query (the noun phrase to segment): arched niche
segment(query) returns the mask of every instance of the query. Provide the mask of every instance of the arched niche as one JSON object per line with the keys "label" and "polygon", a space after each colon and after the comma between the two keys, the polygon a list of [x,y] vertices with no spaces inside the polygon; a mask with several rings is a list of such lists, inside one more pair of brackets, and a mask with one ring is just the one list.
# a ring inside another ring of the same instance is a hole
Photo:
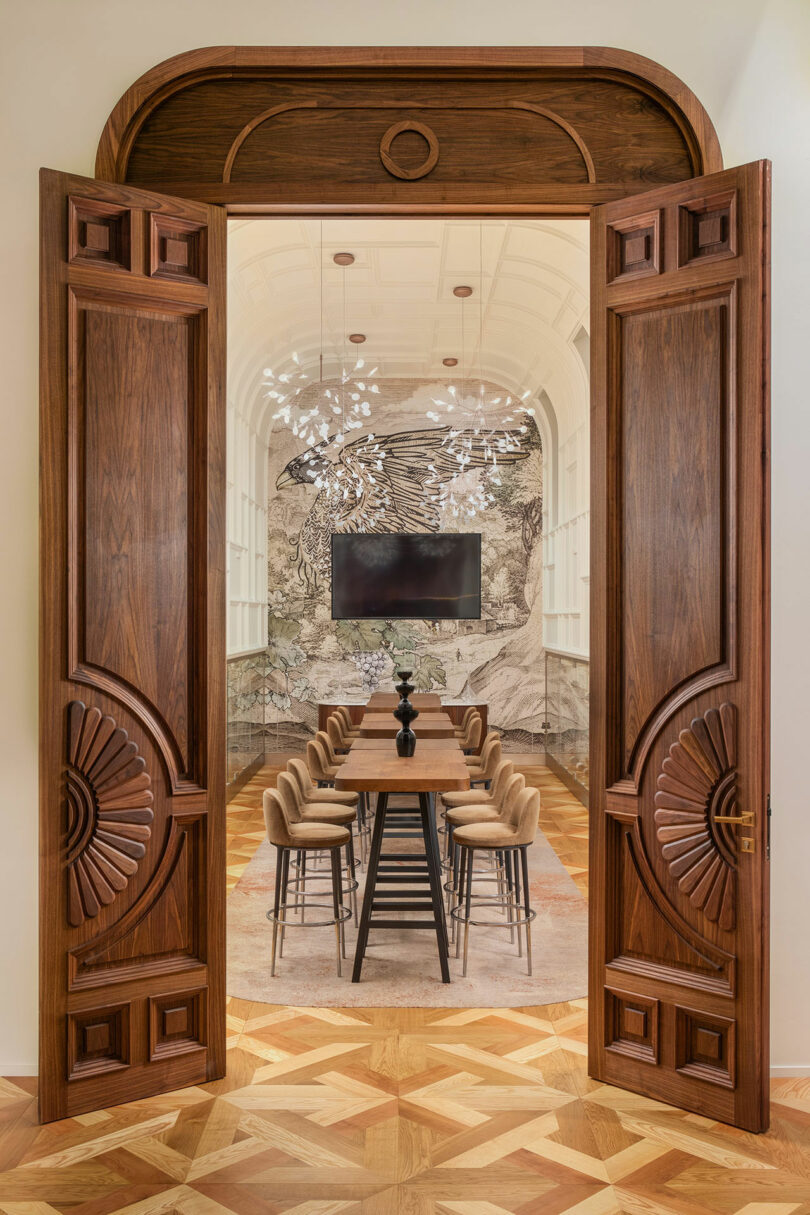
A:
{"label": "arched niche", "polygon": [[97,177],[226,205],[231,213],[327,212],[340,213],[422,212],[583,214],[594,204],[723,168],[720,148],[710,119],[692,92],[673,74],[645,57],[610,48],[319,48],[213,47],[183,53],[151,69],[124,94],[106,123],[97,152]]}

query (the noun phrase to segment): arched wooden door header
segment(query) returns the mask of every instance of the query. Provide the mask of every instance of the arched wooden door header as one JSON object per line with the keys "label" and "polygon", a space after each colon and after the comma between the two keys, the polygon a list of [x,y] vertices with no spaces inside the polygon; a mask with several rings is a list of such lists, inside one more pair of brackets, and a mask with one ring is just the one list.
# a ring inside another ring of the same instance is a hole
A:
{"label": "arched wooden door header", "polygon": [[101,179],[162,190],[248,213],[330,208],[339,211],[533,211],[583,213],[592,205],[721,169],[722,159],[714,127],[693,93],[676,77],[652,61],[625,51],[603,48],[311,48],[218,47],[189,51],[151,69],[124,94],[107,122],[98,147],[96,173]]}

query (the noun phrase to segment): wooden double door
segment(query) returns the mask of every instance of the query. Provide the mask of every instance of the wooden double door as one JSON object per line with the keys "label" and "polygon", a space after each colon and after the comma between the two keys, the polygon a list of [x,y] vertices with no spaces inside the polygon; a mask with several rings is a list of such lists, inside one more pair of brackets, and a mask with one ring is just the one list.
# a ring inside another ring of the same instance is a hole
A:
{"label": "wooden double door", "polygon": [[[44,170],[42,184],[41,1116],[48,1120],[222,1076],[225,1067],[224,810],[225,213],[222,208]],[[755,1130],[767,1124],[768,458],[767,384],[768,166],[756,163],[595,207],[592,236],[592,545],[590,1070],[598,1078]]]}

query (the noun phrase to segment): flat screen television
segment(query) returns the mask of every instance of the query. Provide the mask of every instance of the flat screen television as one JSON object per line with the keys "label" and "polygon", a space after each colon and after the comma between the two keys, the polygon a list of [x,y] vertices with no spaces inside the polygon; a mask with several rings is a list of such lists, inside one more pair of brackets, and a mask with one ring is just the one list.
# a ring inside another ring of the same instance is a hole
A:
{"label": "flat screen television", "polygon": [[378,618],[389,619],[478,619],[481,614],[481,535],[470,533],[348,533],[332,535],[332,619]]}

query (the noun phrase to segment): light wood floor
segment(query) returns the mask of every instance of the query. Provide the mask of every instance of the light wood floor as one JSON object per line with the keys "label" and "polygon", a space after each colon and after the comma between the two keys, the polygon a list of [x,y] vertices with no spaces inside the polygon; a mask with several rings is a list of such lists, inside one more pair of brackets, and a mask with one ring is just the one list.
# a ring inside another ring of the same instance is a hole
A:
{"label": "light wood floor", "polygon": [[[565,1211],[583,1215],[810,1215],[810,1080],[781,1080],[772,1085],[772,1131],[756,1137],[589,1080],[586,1071],[586,1002],[508,1010],[358,1010],[282,1008],[230,1000],[228,1076],[225,1080],[42,1127],[35,1125],[35,1080],[0,1080],[0,1211],[13,1215],[228,1215],[559,1215]],[[583,810],[544,768],[526,773],[543,788],[543,828],[576,882],[585,890],[587,825]],[[262,773],[230,808],[229,880],[233,885],[261,839],[259,797],[270,771]]]}

